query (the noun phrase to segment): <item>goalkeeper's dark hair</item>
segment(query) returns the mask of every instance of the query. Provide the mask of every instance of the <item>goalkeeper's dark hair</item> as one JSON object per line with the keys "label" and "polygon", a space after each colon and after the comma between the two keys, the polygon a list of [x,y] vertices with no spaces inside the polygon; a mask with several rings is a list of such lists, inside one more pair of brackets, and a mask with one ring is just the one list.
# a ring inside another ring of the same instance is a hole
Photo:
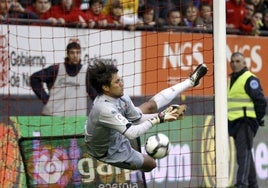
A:
{"label": "goalkeeper's dark hair", "polygon": [[101,60],[96,60],[93,65],[89,65],[87,70],[86,77],[86,84],[87,88],[91,86],[90,85],[95,89],[98,94],[103,94],[103,90],[102,87],[103,85],[110,86],[112,78],[112,75],[117,73],[118,72],[118,68],[114,64],[109,62],[105,62]]}

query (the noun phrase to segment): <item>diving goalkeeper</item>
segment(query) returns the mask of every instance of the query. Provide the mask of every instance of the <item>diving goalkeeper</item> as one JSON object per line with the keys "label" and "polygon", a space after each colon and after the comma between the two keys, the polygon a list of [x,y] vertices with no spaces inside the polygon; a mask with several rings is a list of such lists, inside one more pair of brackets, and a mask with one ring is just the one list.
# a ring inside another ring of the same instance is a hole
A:
{"label": "diving goalkeeper", "polygon": [[183,118],[186,109],[186,105],[172,105],[168,107],[163,111],[159,113],[156,113],[159,109],[169,104],[178,94],[191,87],[193,87],[199,84],[199,80],[207,73],[207,68],[204,64],[200,64],[190,76],[186,80],[171,87],[163,90],[153,97],[147,102],[138,107],[135,107],[129,96],[124,94],[124,85],[122,80],[118,74],[118,69],[114,64],[98,61],[93,65],[89,65],[87,72],[87,87],[92,86],[98,94],[94,101],[93,106],[89,114],[85,127],[85,141],[88,148],[88,151],[91,156],[101,161],[112,165],[121,168],[133,170],[141,170],[147,173],[156,167],[156,163],[153,158],[132,148],[129,140],[137,138],[145,133],[146,131],[160,123],[172,121]]}

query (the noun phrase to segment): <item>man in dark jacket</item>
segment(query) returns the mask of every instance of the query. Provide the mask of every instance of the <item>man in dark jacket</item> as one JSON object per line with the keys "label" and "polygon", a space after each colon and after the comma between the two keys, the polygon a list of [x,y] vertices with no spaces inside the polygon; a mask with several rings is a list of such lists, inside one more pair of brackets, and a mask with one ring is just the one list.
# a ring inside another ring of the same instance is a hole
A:
{"label": "man in dark jacket", "polygon": [[[86,87],[86,75],[87,65],[83,65],[81,62],[81,48],[79,43],[75,42],[72,42],[67,45],[66,51],[67,53],[64,63],[58,63],[45,68],[32,74],[30,78],[30,83],[33,90],[39,99],[43,102],[44,106],[42,112],[43,115],[64,116],[73,116],[80,115],[87,116],[88,104],[87,100],[88,94],[93,101],[97,93],[94,89],[90,87]],[[49,92],[47,92],[43,84],[45,84]]]}

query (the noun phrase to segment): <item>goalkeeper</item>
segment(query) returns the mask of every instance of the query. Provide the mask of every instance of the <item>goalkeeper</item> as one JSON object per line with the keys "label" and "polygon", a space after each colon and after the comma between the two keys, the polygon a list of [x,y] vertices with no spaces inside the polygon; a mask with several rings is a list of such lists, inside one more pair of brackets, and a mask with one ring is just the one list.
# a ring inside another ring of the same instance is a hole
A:
{"label": "goalkeeper", "polygon": [[198,85],[200,79],[206,74],[207,70],[206,66],[204,64],[200,64],[188,79],[171,87],[164,90],[157,94],[147,102],[138,107],[135,107],[130,98],[130,97],[124,94],[124,85],[122,80],[119,76],[117,67],[113,64],[100,61],[88,66],[86,82],[87,80],[87,87],[94,87],[98,94],[99,95],[95,98],[93,106],[89,114],[85,127],[85,141],[90,155],[95,158],[106,163],[122,168],[134,170],[141,170],[147,173],[156,167],[156,162],[152,157],[141,153],[132,148],[129,140],[137,138],[142,135],[148,130],[159,123],[178,120],[182,118],[186,109],[186,105],[172,105],[161,112],[157,114],[158,109],[162,108],[168,104],[181,92],[191,87]]}

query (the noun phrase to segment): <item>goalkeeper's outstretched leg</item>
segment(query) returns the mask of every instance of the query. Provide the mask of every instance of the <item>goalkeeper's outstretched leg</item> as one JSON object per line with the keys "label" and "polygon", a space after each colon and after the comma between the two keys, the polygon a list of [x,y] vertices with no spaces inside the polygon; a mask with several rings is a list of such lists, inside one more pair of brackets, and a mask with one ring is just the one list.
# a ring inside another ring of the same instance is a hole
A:
{"label": "goalkeeper's outstretched leg", "polygon": [[147,114],[152,113],[156,113],[158,110],[167,105],[181,93],[186,90],[193,87],[197,86],[199,83],[201,78],[205,76],[207,72],[207,66],[204,64],[199,64],[195,70],[190,75],[187,79],[161,91],[154,96],[147,102],[143,103],[139,108],[141,109],[143,113]]}

